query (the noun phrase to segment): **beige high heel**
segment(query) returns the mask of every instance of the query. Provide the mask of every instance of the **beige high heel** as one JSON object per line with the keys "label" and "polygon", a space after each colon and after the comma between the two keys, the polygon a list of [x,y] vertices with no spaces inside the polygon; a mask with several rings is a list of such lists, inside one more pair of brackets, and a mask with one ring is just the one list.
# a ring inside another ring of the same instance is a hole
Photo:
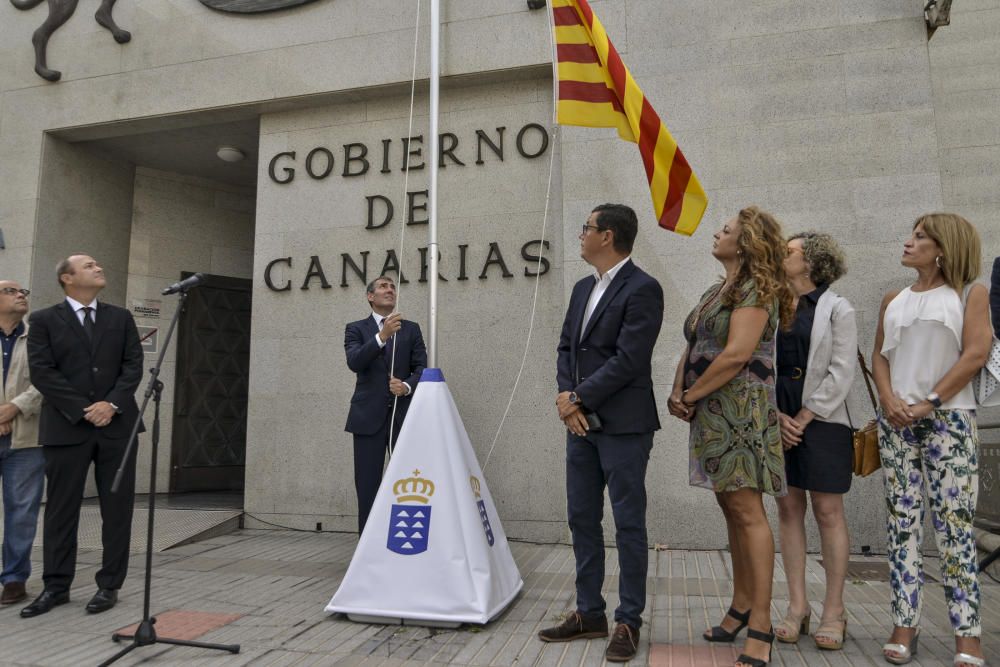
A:
{"label": "beige high heel", "polygon": [[[787,611],[785,618],[777,624],[774,629],[774,633],[778,642],[796,644],[802,634],[808,635],[811,621],[811,608],[803,616],[796,616]],[[783,631],[787,634],[779,634],[779,631]]]}
{"label": "beige high heel", "polygon": [[[842,614],[840,618],[826,621],[821,620],[820,624],[813,636],[816,647],[822,650],[842,650],[847,629],[847,616]],[[824,642],[819,641],[821,638],[827,640]]]}

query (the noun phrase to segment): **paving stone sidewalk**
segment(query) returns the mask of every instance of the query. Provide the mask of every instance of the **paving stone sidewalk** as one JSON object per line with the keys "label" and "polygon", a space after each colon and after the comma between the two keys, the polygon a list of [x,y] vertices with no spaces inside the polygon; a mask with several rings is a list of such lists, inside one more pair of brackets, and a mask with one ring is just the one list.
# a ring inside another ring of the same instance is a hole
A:
{"label": "paving stone sidewalk", "polygon": [[[513,543],[511,548],[525,583],[522,593],[500,619],[487,626],[451,630],[358,624],[322,612],[342,577],[357,541],[354,535],[255,530],[241,530],[155,555],[152,612],[161,615],[160,634],[172,627],[187,637],[198,636],[198,627],[215,628],[197,638],[201,641],[242,644],[240,655],[162,645],[138,648],[117,665],[228,666],[232,665],[409,667],[445,665],[464,666],[602,666],[604,640],[543,645],[534,635],[573,606],[573,556],[569,546]],[[698,638],[706,626],[719,620],[728,604],[730,573],[727,553],[662,550],[651,555],[649,595],[639,655],[630,664],[679,667],[686,665],[732,665],[734,648],[709,646]],[[119,605],[105,614],[87,615],[82,608],[94,591],[93,576],[99,565],[100,551],[81,549],[72,602],[36,619],[20,619],[19,606],[0,608],[0,666],[96,666],[120,647],[110,641],[110,634],[141,619],[144,556],[136,553]],[[846,585],[850,636],[842,652],[819,652],[808,637],[795,646],[776,645],[771,665],[885,665],[878,650],[890,631],[887,582],[855,579]],[[952,642],[940,583],[929,582],[919,657],[914,666],[951,665]],[[984,647],[992,664],[1000,665],[1000,584],[983,578]],[[812,601],[822,598],[822,568],[811,556],[808,571]],[[779,559],[772,616],[777,621],[783,615],[785,590]],[[615,606],[616,571],[610,568],[607,580],[609,606]],[[37,594],[41,581],[33,576],[28,591]],[[41,550],[35,547],[35,570],[40,571]],[[884,561],[870,558],[874,570]],[[609,553],[609,569],[617,559]]]}

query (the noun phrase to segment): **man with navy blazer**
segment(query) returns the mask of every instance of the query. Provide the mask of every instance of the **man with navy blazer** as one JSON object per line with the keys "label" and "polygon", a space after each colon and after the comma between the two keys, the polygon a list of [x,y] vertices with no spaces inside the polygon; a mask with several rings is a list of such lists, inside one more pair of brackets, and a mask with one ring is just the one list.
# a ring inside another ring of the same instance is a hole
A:
{"label": "man with navy blazer", "polygon": [[1000,338],[1000,257],[996,257],[994,261],[991,278],[990,297],[991,317],[995,336]]}
{"label": "man with navy blazer", "polygon": [[558,413],[568,431],[566,461],[567,509],[576,563],[576,608],[560,625],[540,631],[540,640],[555,642],[608,635],[606,604],[601,592],[604,575],[603,499],[605,486],[612,504],[619,558],[619,604],[614,614],[616,626],[604,655],[608,661],[623,662],[635,656],[646,595],[647,551],[645,474],[654,434],[660,427],[653,390],[651,356],[663,319],[663,292],[658,282],[639,268],[629,259],[639,225],[634,211],[625,205],[605,204],[595,208],[580,233],[581,255],[596,271],[578,282],[572,291],[557,351]]}
{"label": "man with navy blazer", "polygon": [[359,534],[363,531],[381,482],[386,451],[389,447],[390,429],[394,443],[409,407],[410,398],[427,363],[426,349],[419,326],[415,322],[403,320],[399,313],[394,313],[397,294],[393,279],[382,275],[368,284],[366,294],[372,312],[370,316],[347,325],[345,332],[345,350],[348,367],[357,374],[356,387],[352,398],[345,430],[353,434],[355,483],[358,501],[358,518]]}
{"label": "man with navy blazer", "polygon": [[69,590],[75,574],[79,514],[88,470],[93,461],[102,519],[102,565],[95,577],[98,590],[85,608],[90,614],[111,610],[127,574],[135,481],[135,455],[130,456],[117,494],[110,490],[138,413],[135,395],[143,373],[143,353],[134,319],[127,310],[96,300],[106,283],[102,267],[88,255],[73,255],[59,263],[56,272],[66,298],[58,304],[31,314],[27,345],[31,382],[43,397],[39,423],[39,441],[44,453],[47,488],[43,534],[43,592],[20,613],[22,617],[37,616],[69,601]]}

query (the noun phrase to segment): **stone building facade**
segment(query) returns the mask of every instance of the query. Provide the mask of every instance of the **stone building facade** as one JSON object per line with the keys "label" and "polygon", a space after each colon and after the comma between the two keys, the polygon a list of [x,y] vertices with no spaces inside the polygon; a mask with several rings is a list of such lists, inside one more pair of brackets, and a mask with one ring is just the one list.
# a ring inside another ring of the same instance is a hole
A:
{"label": "stone building facade", "polygon": [[[1000,251],[1000,0],[957,0],[950,24],[928,39],[921,0],[781,0],[595,0],[591,3],[635,77],[682,147],[710,197],[706,218],[692,239],[657,230],[638,151],[607,130],[553,127],[551,54],[546,11],[529,10],[523,0],[443,1],[440,197],[440,362],[481,460],[489,453],[526,349],[525,371],[485,472],[508,536],[537,540],[565,540],[563,431],[553,411],[555,347],[569,290],[589,269],[579,258],[576,234],[594,204],[619,200],[635,206],[643,223],[633,258],[666,288],[666,312],[653,362],[658,400],[664,404],[682,346],[681,323],[719,269],[709,254],[712,232],[744,204],[756,203],[776,213],[790,231],[821,228],[837,237],[849,253],[849,273],[835,288],[856,306],[862,345],[870,350],[880,295],[909,278],[898,262],[902,244],[916,215],[941,208],[962,213],[977,225],[984,239],[984,263]],[[343,325],[365,315],[364,282],[384,271],[403,271],[400,310],[423,325],[427,317],[426,249],[428,2],[421,5],[414,120],[409,124],[416,4],[394,0],[322,0],[270,13],[243,15],[215,11],[194,0],[124,0],[115,9],[116,20],[134,36],[121,45],[91,19],[86,5],[51,39],[47,60],[64,74],[56,84],[35,76],[30,37],[46,13],[0,4],[0,273],[32,287],[36,309],[60,298],[52,267],[70,252],[88,252],[103,262],[109,277],[108,300],[132,308],[144,332],[165,330],[176,303],[158,289],[194,270],[243,281],[252,299],[245,368],[220,371],[212,382],[246,381],[245,504],[249,524],[349,530],[355,525],[350,436],[342,431],[354,380],[343,359]],[[726,534],[710,494],[687,486],[687,430],[663,410],[649,471],[651,540],[677,547],[719,548]],[[185,488],[179,430],[221,431],[234,418],[198,420],[176,395],[175,370],[185,359],[169,354],[159,488]],[[853,545],[883,549],[881,482],[858,479],[847,500]],[[871,414],[859,377],[850,402],[853,415]],[[220,144],[239,148],[246,160],[227,166],[214,155]],[[537,306],[527,342],[538,269]],[[242,450],[227,460],[242,466]]]}

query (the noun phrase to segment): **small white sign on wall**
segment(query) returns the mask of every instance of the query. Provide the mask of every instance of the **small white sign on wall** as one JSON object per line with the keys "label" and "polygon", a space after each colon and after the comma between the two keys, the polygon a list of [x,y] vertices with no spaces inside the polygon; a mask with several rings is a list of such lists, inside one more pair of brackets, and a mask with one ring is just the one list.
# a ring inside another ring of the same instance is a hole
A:
{"label": "small white sign on wall", "polygon": [[133,299],[131,305],[131,309],[134,316],[142,318],[148,318],[157,319],[161,317],[161,311],[162,301],[157,299]]}

